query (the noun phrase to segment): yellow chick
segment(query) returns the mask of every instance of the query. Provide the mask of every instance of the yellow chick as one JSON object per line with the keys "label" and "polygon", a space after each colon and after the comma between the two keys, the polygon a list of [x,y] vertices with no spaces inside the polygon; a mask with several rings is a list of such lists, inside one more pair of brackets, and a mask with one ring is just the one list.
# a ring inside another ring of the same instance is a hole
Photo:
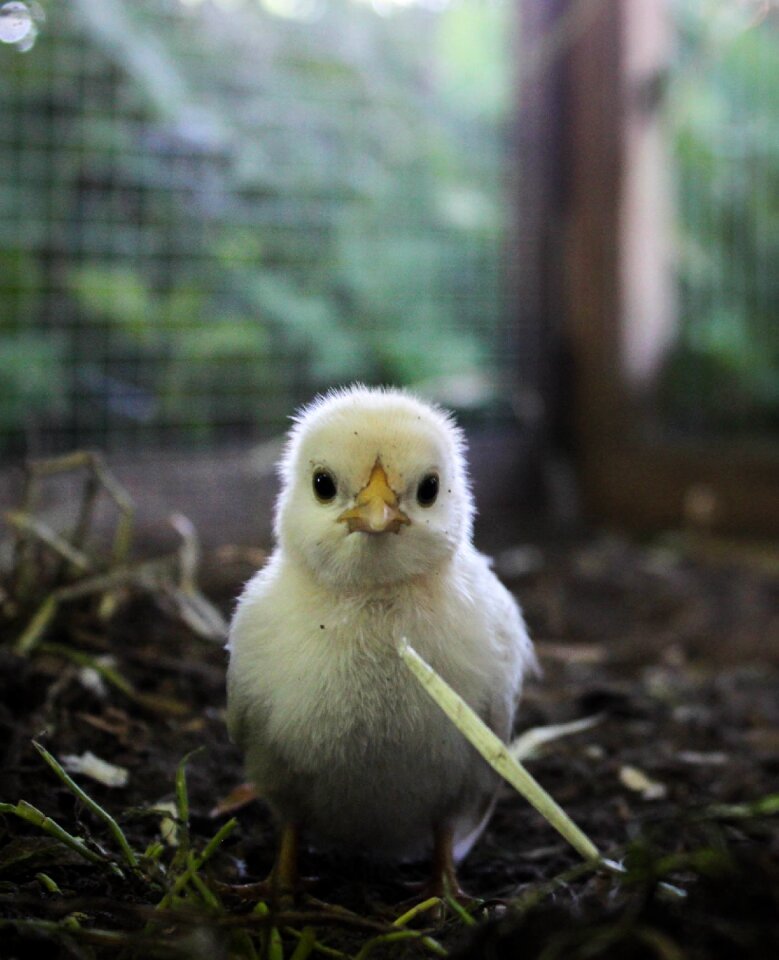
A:
{"label": "yellow chick", "polygon": [[516,602],[472,544],[473,501],[468,481],[463,434],[447,413],[400,391],[357,386],[321,397],[298,414],[280,464],[281,490],[274,519],[277,545],[267,565],[248,582],[230,627],[227,713],[230,734],[245,752],[248,775],[280,821],[280,842],[271,878],[276,892],[289,897],[296,888],[299,838],[321,849],[336,848],[400,861],[432,855],[431,893],[458,892],[455,863],[466,855],[484,828],[494,805],[498,781],[494,773],[417,683],[398,656],[397,645],[404,636],[504,741],[509,737],[524,675],[536,665],[533,650]]}

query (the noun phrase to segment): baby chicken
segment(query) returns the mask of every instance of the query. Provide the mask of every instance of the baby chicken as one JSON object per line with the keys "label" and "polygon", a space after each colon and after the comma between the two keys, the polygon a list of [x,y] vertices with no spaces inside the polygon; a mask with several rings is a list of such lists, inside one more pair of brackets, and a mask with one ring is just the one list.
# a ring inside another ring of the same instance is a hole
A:
{"label": "baby chicken", "polygon": [[277,893],[288,896],[295,890],[299,836],[319,847],[362,852],[397,861],[433,854],[431,893],[458,890],[455,863],[469,851],[487,822],[496,798],[497,777],[415,680],[396,653],[404,636],[504,741],[510,734],[523,677],[536,663],[518,606],[471,543],[474,508],[467,474],[463,435],[448,414],[401,391],[353,387],[321,397],[297,416],[280,467],[282,485],[275,516],[276,549],[265,567],[246,586],[231,624],[227,722],[232,737],[245,751],[248,774],[281,823],[280,843],[271,879]]}

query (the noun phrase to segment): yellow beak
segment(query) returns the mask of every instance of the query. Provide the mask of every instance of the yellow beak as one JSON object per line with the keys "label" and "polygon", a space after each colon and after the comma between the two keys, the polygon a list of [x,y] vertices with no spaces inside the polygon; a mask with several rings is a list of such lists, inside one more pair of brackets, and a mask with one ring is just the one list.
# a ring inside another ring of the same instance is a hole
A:
{"label": "yellow beak", "polygon": [[401,526],[412,522],[399,508],[396,494],[389,485],[386,474],[379,460],[373,466],[367,485],[357,494],[355,506],[343,512],[338,518],[338,522],[347,523],[350,534],[357,531],[373,534],[388,532],[398,533]]}

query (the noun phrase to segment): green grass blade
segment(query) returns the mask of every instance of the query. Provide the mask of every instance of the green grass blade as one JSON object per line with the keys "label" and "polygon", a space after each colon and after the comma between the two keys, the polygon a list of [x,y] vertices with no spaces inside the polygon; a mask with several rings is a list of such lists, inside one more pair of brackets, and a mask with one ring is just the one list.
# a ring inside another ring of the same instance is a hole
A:
{"label": "green grass blade", "polygon": [[316,940],[316,933],[314,927],[308,926],[303,928],[297,944],[289,960],[307,960],[313,951]]}
{"label": "green grass blade", "polygon": [[166,909],[192,879],[193,875],[197,873],[211,857],[226,838],[238,826],[238,821],[233,818],[224,824],[209,842],[200,855],[192,855],[189,865],[176,879],[173,885],[155,907],[156,911]]}
{"label": "green grass blade", "polygon": [[[311,944],[311,949],[316,952],[328,957],[335,958],[335,960],[348,960],[348,955],[342,951],[324,944],[315,939]],[[285,927],[283,932],[299,940],[303,938],[307,927],[302,932],[290,927]]]}
{"label": "green grass blade", "polygon": [[21,800],[16,805],[5,803],[0,803],[0,813],[13,814],[44,831],[92,863],[103,864],[108,863],[107,858],[86,846],[85,842],[80,838],[72,835],[55,821],[27,801]]}
{"label": "green grass blade", "polygon": [[394,927],[402,928],[406,926],[421,913],[439,907],[442,901],[440,897],[435,896],[427,899],[416,904],[392,922]]}
{"label": "green grass blade", "polygon": [[128,865],[134,870],[138,871],[138,863],[137,858],[121,828],[114,818],[75,782],[53,756],[39,742],[33,741],[34,747],[61,780],[92,812],[106,823],[120,848],[123,856]]}
{"label": "green grass blade", "polygon": [[189,849],[189,805],[186,770],[187,765],[192,756],[202,751],[204,747],[198,747],[184,755],[178,765],[175,780],[177,819],[177,841],[185,856]]}

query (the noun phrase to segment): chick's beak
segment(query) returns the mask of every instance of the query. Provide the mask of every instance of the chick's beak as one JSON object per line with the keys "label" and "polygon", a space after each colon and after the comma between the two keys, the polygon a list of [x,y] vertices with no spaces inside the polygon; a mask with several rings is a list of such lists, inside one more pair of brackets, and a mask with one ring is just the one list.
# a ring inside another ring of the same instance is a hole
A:
{"label": "chick's beak", "polygon": [[375,534],[387,532],[398,533],[402,525],[411,523],[408,516],[399,509],[397,496],[390,486],[385,471],[378,459],[373,467],[367,484],[358,494],[355,501],[355,506],[343,512],[338,518],[338,522],[343,522],[348,525],[349,533],[360,532]]}

